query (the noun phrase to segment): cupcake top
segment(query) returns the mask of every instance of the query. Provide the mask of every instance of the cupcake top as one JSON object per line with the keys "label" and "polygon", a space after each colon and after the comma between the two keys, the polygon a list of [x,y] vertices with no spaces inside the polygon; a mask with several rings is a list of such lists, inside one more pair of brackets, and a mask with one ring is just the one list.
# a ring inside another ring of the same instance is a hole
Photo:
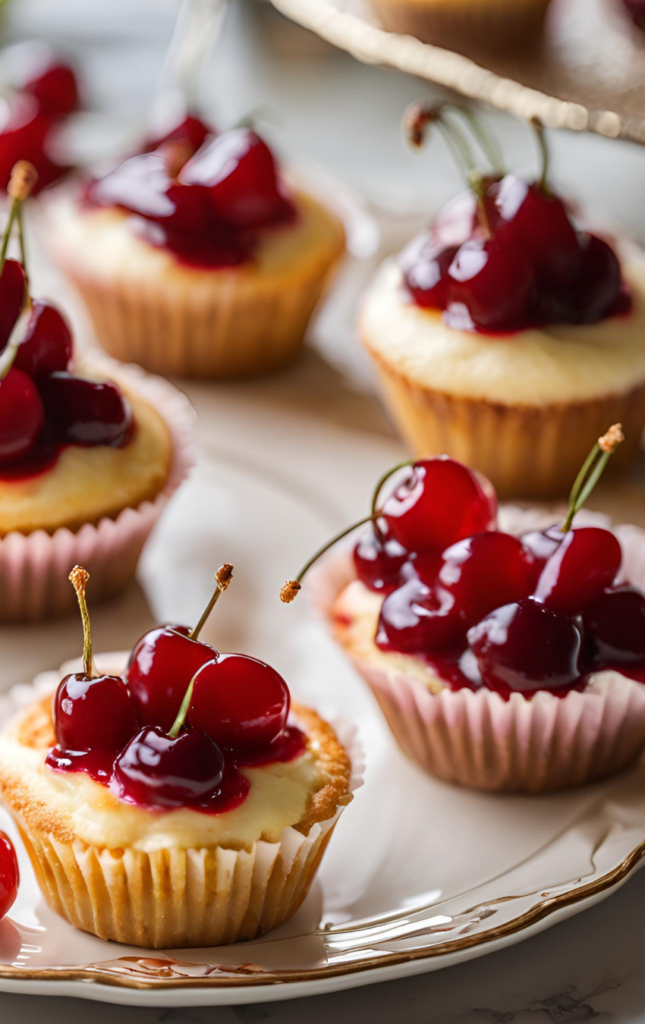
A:
{"label": "cupcake top", "polygon": [[623,389],[645,378],[645,270],[642,263],[631,257],[623,267],[609,241],[576,227],[564,202],[555,193],[548,183],[548,155],[540,126],[536,126],[544,162],[539,180],[530,182],[503,171],[492,142],[468,113],[494,167],[489,173],[477,170],[466,133],[445,104],[433,107],[417,104],[408,113],[406,124],[411,143],[421,147],[429,126],[441,131],[465,161],[472,190],[446,204],[432,225],[411,242],[395,265],[384,266],[369,294],[363,317],[365,339],[376,359],[386,359],[414,381],[449,394],[505,402],[511,393],[515,402],[528,405],[588,398]]}
{"label": "cupcake top", "polygon": [[456,461],[443,457],[416,461],[384,501],[377,486],[369,530],[353,549],[355,580],[342,591],[333,609],[334,627],[344,646],[363,660],[416,677],[436,693],[442,689],[490,689],[507,699],[516,694],[529,699],[542,690],[560,697],[575,689],[601,685],[611,673],[645,683],[645,594],[620,580],[622,553],[619,539],[609,529],[574,524],[574,518],[622,436],[618,425],[595,445],[573,489],[565,522],[516,536],[497,529],[495,494],[490,484]]}
{"label": "cupcake top", "polygon": [[229,584],[232,566],[219,570],[215,594],[197,627],[167,626],[148,631],[134,646],[124,675],[95,671],[85,596],[88,574],[78,566],[70,576],[78,592],[85,630],[84,670],[66,673],[51,703],[48,699],[35,704],[7,728],[0,739],[0,787],[27,822],[66,841],[75,838],[92,845],[150,851],[169,846],[183,848],[218,845],[240,850],[260,840],[277,841],[287,826],[306,831],[316,822],[332,818],[339,805],[349,801],[349,759],[330,726],[304,707],[291,709],[289,689],[280,675],[268,665],[246,655],[220,653],[199,639],[199,632],[215,602]]}
{"label": "cupcake top", "polygon": [[[73,529],[155,497],[167,482],[173,448],[168,430],[158,413],[134,394],[127,395],[116,382],[99,378],[90,368],[84,376],[74,372],[73,336],[64,317],[54,304],[30,297],[23,253],[21,262],[3,257],[0,262],[0,451],[0,536],[15,530],[26,532],[40,528],[52,532],[62,525]],[[14,222],[21,219],[22,205],[36,176],[32,165],[20,162],[10,184],[11,212],[5,233],[5,251]]]}

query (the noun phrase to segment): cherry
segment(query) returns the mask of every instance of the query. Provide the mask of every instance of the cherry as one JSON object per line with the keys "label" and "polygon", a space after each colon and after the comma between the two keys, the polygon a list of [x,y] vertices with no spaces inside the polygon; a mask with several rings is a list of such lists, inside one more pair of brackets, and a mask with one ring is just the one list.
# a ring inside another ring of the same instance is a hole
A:
{"label": "cherry", "polygon": [[23,268],[18,261],[11,259],[6,259],[0,275],[0,353],[5,349],[23,306],[25,291],[25,278]]}
{"label": "cherry", "polygon": [[58,164],[51,157],[49,151],[51,146],[55,122],[40,112],[38,104],[34,97],[23,94],[12,98],[11,102],[0,107],[0,186],[6,188],[11,176],[12,169],[19,160],[28,159],[36,168],[38,179],[32,191],[36,194],[67,172],[69,168]]}
{"label": "cherry", "polygon": [[538,580],[548,559],[558,548],[565,536],[559,527],[554,526],[542,531],[530,531],[520,537],[523,547],[528,550],[532,557],[533,563],[533,589],[537,584]]}
{"label": "cherry", "polygon": [[130,404],[115,383],[90,381],[64,372],[57,372],[39,381],[40,394],[44,405],[47,424],[48,439],[57,444],[73,444],[86,446],[99,445],[118,446],[127,442],[131,434],[133,419]]}
{"label": "cherry", "polygon": [[630,16],[635,26],[645,31],[645,4],[644,0],[622,0],[623,5]]}
{"label": "cherry", "polygon": [[144,725],[154,725],[168,731],[174,722],[191,679],[203,665],[217,657],[217,652],[209,645],[201,641],[191,640],[189,627],[169,625],[155,628],[144,634],[134,647],[126,673],[129,688],[139,721]]}
{"label": "cherry", "polygon": [[148,140],[144,147],[144,151],[156,150],[166,143],[176,141],[186,141],[195,153],[202,146],[208,136],[215,133],[213,128],[196,116],[187,114],[183,119],[165,132]]}
{"label": "cherry", "polygon": [[41,435],[45,420],[45,415],[42,402],[35,384],[25,373],[18,369],[11,368],[4,378],[0,380],[0,464],[9,463],[22,459],[34,449]]}
{"label": "cherry", "polygon": [[592,234],[581,236],[581,245],[582,265],[572,298],[571,323],[594,323],[613,312],[619,301],[622,289],[622,278],[620,265],[615,253],[606,241]]}
{"label": "cherry", "polygon": [[578,276],[581,264],[581,250],[576,230],[570,220],[564,204],[559,198],[546,191],[538,184],[530,184],[509,173],[496,187],[495,201],[501,221],[500,232],[510,236],[528,258],[535,272],[539,288],[557,286],[561,288],[569,286]]}
{"label": "cherry", "polygon": [[224,761],[221,751],[207,735],[194,729],[184,729],[177,737],[171,737],[158,727],[145,726],[130,741],[116,759],[111,786],[122,801],[145,807],[181,807],[218,795],[223,779]]}
{"label": "cherry", "polygon": [[471,470],[447,456],[414,461],[408,476],[394,489],[383,505],[382,512],[393,538],[409,551],[442,550],[457,541],[494,526],[496,513],[496,497],[488,481],[482,482]]}
{"label": "cherry", "polygon": [[574,684],[581,674],[579,665],[582,642],[582,629],[578,621],[528,598],[496,609],[468,632],[468,641],[476,657],[483,682],[488,688],[498,690],[504,694],[510,690],[529,693],[539,689],[557,690]]}
{"label": "cherry", "polygon": [[34,378],[66,370],[72,357],[73,343],[71,331],[66,320],[56,307],[46,301],[35,301],[25,337],[17,350],[14,366]]}
{"label": "cherry", "polygon": [[583,618],[585,629],[590,641],[596,659],[601,662],[635,663],[645,661],[645,595],[633,587],[625,585],[606,591],[585,612]]}
{"label": "cherry", "polygon": [[203,186],[208,189],[213,210],[220,221],[238,227],[259,227],[283,218],[290,208],[288,201],[282,190],[274,157],[266,143],[250,128],[238,128],[221,134],[201,148],[179,173],[179,180],[183,185]]}
{"label": "cherry", "polygon": [[400,581],[400,569],[409,558],[409,554],[396,539],[391,536],[387,524],[383,523],[377,532],[373,523],[359,540],[353,551],[353,560],[358,578],[370,589],[387,593],[396,588]]}
{"label": "cherry", "polygon": [[[476,195],[471,189],[452,198],[438,212],[432,231],[436,241],[447,247],[452,246],[458,247],[473,237],[483,237],[483,230],[481,220],[480,204]],[[488,192],[484,199],[489,226],[494,229],[498,215],[494,200]]]}
{"label": "cherry", "polygon": [[456,612],[467,627],[473,625],[494,609],[529,596],[532,592],[534,575],[534,565],[532,556],[519,539],[503,532],[487,531],[460,541],[443,551],[436,576],[436,586],[452,595]]}
{"label": "cherry", "polygon": [[[386,596],[382,604],[375,643],[382,649],[412,654],[419,653],[440,652],[460,645],[463,641],[465,630],[456,607],[454,596],[442,588],[425,581],[410,567],[405,580],[398,588]],[[435,567],[437,563],[436,556],[428,556]],[[434,574],[426,569],[424,575],[427,579]]]}
{"label": "cherry", "polygon": [[567,532],[556,550],[548,559],[541,573],[535,591],[536,600],[556,611],[577,614],[593,604],[614,581],[620,568],[622,555],[620,543],[612,532],[598,527],[579,527]]}
{"label": "cherry", "polygon": [[17,857],[13,844],[5,833],[0,832],[0,921],[7,914],[13,905],[17,895],[20,879]]}
{"label": "cherry", "polygon": [[401,254],[401,267],[405,282],[416,304],[423,308],[444,309],[446,304],[448,295],[448,271],[457,253],[457,246],[446,246],[431,236],[418,236]]}
{"label": "cherry", "polygon": [[109,174],[91,184],[87,193],[88,201],[100,206],[118,206],[181,232],[196,233],[202,231],[211,218],[211,207],[207,189],[200,187],[188,188],[173,182],[168,173],[166,159],[162,153],[152,152],[131,157]]}
{"label": "cherry", "polygon": [[278,672],[263,662],[249,656],[238,654],[223,654],[201,666],[195,676],[188,716],[190,724],[206,733],[220,746],[232,749],[246,749],[269,746],[285,728],[290,705],[290,695],[287,685]]}
{"label": "cherry", "polygon": [[64,677],[57,690],[54,700],[54,721],[58,745],[65,751],[81,751],[85,750],[115,752],[122,749],[138,729],[134,706],[125,682],[122,678],[110,675],[93,676],[83,673],[74,673]]}
{"label": "cherry", "polygon": [[535,295],[535,276],[530,261],[522,249],[511,240],[495,235],[491,238],[478,238],[467,241],[459,249],[448,271],[448,305],[446,313],[447,322],[458,329],[479,328],[494,331],[517,330],[527,325]]}
{"label": "cherry", "polygon": [[40,112],[50,117],[61,117],[69,114],[79,108],[79,93],[76,77],[72,69],[67,65],[50,58],[22,85],[22,90],[31,95],[37,100]]}

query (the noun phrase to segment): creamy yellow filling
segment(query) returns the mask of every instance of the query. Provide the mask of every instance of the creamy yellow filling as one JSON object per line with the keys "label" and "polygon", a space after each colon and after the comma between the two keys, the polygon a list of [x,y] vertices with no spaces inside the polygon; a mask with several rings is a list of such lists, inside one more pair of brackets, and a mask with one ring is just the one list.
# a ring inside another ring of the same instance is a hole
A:
{"label": "creamy yellow filling", "polygon": [[375,357],[408,379],[412,384],[453,396],[512,405],[541,406],[545,404],[587,400],[626,392],[645,381],[645,262],[623,259],[623,272],[633,294],[634,308],[629,315],[609,318],[595,324],[580,326],[553,326],[497,336],[453,329],[445,324],[439,312],[421,309],[414,303],[404,285],[397,262],[388,260],[377,272],[365,300],[361,320],[362,339]]}

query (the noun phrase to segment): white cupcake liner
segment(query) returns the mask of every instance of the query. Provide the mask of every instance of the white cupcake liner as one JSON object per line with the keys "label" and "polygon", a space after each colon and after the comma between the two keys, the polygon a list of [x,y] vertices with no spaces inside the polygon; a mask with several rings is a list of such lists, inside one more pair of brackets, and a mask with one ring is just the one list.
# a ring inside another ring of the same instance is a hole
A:
{"label": "white cupcake liner", "polygon": [[[342,797],[333,815],[303,831],[287,826],[277,842],[258,841],[242,850],[219,847],[179,849],[171,846],[150,853],[129,849],[115,850],[88,845],[78,840],[67,842],[32,826],[9,807],[15,817],[47,904],[76,927],[105,939],[150,948],[209,947],[260,936],[292,917],[304,900],[339,817],[362,782],[362,755],[354,726],[340,721],[331,723],[338,738],[349,755],[352,767],[348,794]],[[6,720],[15,710],[52,693],[62,675],[81,667],[79,659],[62,666],[61,671],[40,673],[30,686],[18,686],[0,698],[0,719]],[[127,652],[99,655],[96,659],[98,670],[119,671],[127,662]]]}
{"label": "white cupcake liner", "polygon": [[[614,672],[599,673],[584,692],[572,691],[560,698],[544,690],[529,699],[516,692],[507,700],[485,688],[476,691],[443,689],[435,694],[411,673],[373,665],[349,652],[355,666],[370,688],[403,752],[425,770],[449,782],[485,790],[536,793],[566,788],[608,776],[632,764],[645,747],[645,686]],[[310,601],[334,630],[333,610],[336,599],[347,584],[356,578],[350,549],[332,552],[313,569],[307,581]],[[633,526],[614,527],[623,549],[621,580],[645,589],[645,531]],[[513,534],[541,528],[554,521],[554,516],[505,506],[500,511],[500,525]],[[576,521],[590,524],[609,525],[607,517],[587,512]],[[342,645],[342,629],[335,634]]]}
{"label": "white cupcake liner", "polygon": [[77,531],[61,528],[50,534],[41,529],[25,534],[14,530],[0,539],[0,622],[36,621],[69,613],[75,608],[76,598],[66,576],[75,564],[83,564],[92,576],[92,600],[99,601],[119,593],[133,577],[143,546],[169,499],[184,479],[194,462],[192,439],[193,410],[185,396],[163,379],[148,375],[137,366],[124,366],[103,356],[93,356],[91,364],[108,378],[121,382],[151,404],[162,416],[170,432],[173,452],[168,479],[163,489],[154,500],[144,502],[136,508],[125,508],[115,519],[105,517],[97,524],[85,524]]}

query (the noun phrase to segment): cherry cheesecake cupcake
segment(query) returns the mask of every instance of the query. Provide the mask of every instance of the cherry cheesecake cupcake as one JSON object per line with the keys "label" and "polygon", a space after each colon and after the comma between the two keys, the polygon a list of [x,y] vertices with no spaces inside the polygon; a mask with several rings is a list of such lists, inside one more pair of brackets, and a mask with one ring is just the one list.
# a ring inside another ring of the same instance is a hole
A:
{"label": "cherry cheesecake cupcake", "polygon": [[122,655],[103,656],[94,668],[85,596],[86,571],[77,566],[70,577],[78,591],[85,631],[83,671],[68,666],[55,692],[34,701],[0,734],[0,791],[18,825],[44,895],[51,908],[81,930],[130,945],[159,948],[214,946],[259,936],[291,918],[305,898],[335,826],[355,787],[349,753],[332,727],[312,710],[291,703],[285,680],[269,665],[242,654],[221,653],[199,639],[199,632],[218,595],[228,586],[232,567],[225,565],[218,571],[215,595],[195,630],[178,625],[154,628],[138,641],[124,666]]}
{"label": "cherry cheesecake cupcake", "polygon": [[273,370],[294,359],[329,276],[344,252],[345,232],[338,216],[310,195],[290,186],[265,141],[251,128],[236,128],[219,134],[192,117],[164,138],[155,141],[151,150],[132,157],[84,189],[82,201],[58,205],[53,244],[55,254],[87,305],[99,342],[112,355],[164,374],[198,377],[225,377]]}
{"label": "cherry cheesecake cupcake", "polygon": [[[449,782],[484,790],[537,793],[562,789],[605,777],[631,765],[645,748],[645,570],[645,535],[638,528],[583,524],[577,514],[623,433],[616,426],[595,445],[574,485],[565,522],[526,510],[502,509],[498,521],[495,494],[488,482],[448,456],[415,461],[385,499],[381,498],[383,479],[377,488],[367,530],[353,550],[327,554],[311,574],[312,601],[323,611],[336,639],[372,690],[402,751],[425,770]],[[283,589],[283,600],[293,600],[304,572]]]}
{"label": "cherry cheesecake cupcake", "polygon": [[[645,421],[645,263],[639,249],[625,245],[616,251],[607,240],[576,228],[564,204],[547,184],[546,148],[541,180],[531,183],[497,169],[485,176],[476,170],[461,120],[444,107],[414,106],[405,124],[411,141],[420,146],[430,123],[462,148],[473,190],[447,204],[432,227],[422,232],[398,257],[382,264],[367,293],[360,318],[361,337],[377,368],[385,401],[400,432],[417,455],[446,453],[488,476],[502,497],[563,497],[588,448],[609,422],[622,421],[627,439],[615,461],[625,463],[636,453]],[[539,142],[544,145],[541,129],[536,125]]]}
{"label": "cherry cheesecake cupcake", "polygon": [[168,500],[186,474],[191,462],[191,411],[185,399],[164,381],[148,377],[137,369],[117,366],[104,358],[86,364],[74,359],[72,332],[55,304],[30,297],[24,262],[5,258],[13,223],[21,225],[22,204],[36,173],[29,164],[19,163],[9,186],[12,204],[0,260],[0,621],[32,620],[64,613],[73,608],[73,597],[60,582],[81,555],[95,574],[97,599],[117,594],[133,577],[141,549]]}

